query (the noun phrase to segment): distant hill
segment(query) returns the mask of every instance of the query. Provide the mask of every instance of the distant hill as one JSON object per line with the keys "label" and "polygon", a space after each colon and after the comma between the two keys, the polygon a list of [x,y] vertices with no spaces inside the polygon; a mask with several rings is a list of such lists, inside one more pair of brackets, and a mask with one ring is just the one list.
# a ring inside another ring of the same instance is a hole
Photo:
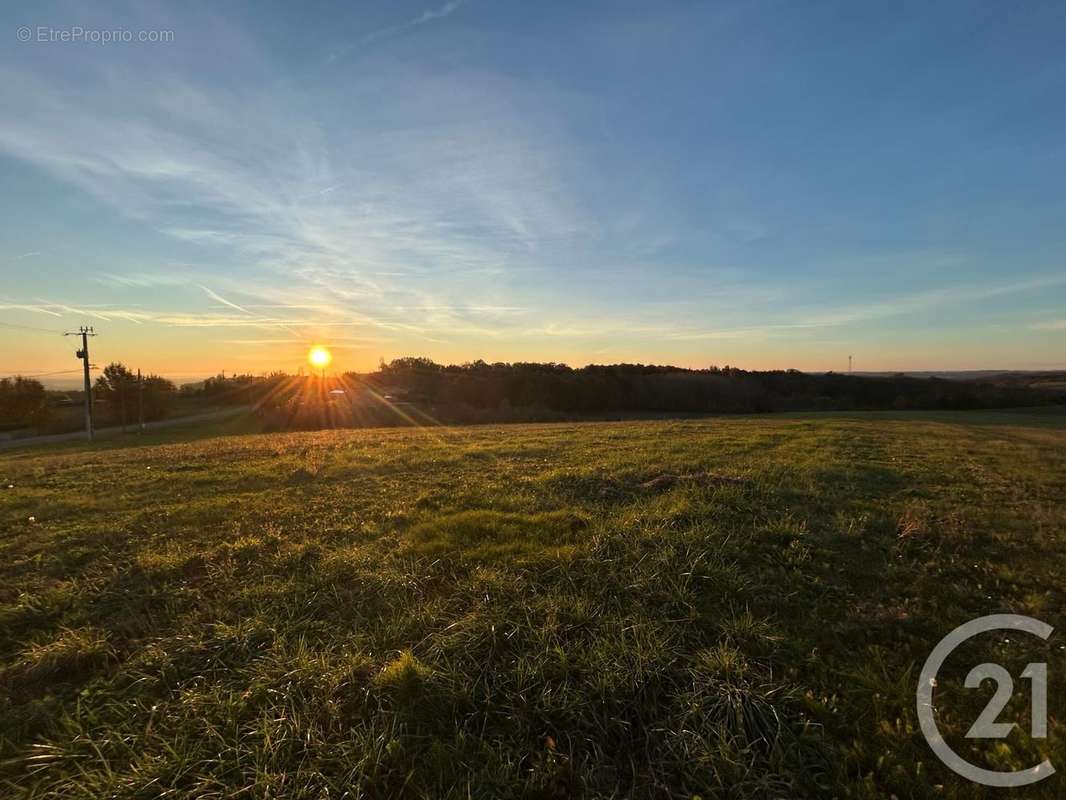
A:
{"label": "distant hill", "polygon": [[1066,370],[1023,370],[1001,369],[999,370],[958,370],[936,371],[856,371],[850,374],[871,377],[888,377],[900,375],[921,378],[938,378],[956,380],[987,380],[999,378],[1028,378],[1026,379],[1049,377],[1066,380]]}

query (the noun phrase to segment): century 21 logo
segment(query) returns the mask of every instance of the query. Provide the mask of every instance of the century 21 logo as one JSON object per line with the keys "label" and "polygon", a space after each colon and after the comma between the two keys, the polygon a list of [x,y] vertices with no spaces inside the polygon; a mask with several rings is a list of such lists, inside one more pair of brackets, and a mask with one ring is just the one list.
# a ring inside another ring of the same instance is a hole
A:
{"label": "century 21 logo", "polygon": [[[1033,767],[1011,772],[1001,772],[982,768],[969,763],[955,752],[942,737],[937,727],[932,702],[937,673],[949,655],[963,642],[981,633],[997,630],[1024,631],[1047,641],[1053,630],[1052,626],[1025,615],[999,614],[977,618],[958,627],[939,642],[927,659],[920,674],[917,692],[917,712],[922,732],[933,751],[948,767],[969,780],[991,787],[1017,787],[1035,783],[1055,773],[1055,769],[1048,759]],[[997,682],[997,691],[966,734],[967,738],[1004,738],[1015,728],[1015,723],[995,721],[1013,694],[1014,681],[1008,671],[996,663],[983,663],[972,668],[964,680],[966,688],[976,688],[988,677]],[[1031,737],[1047,738],[1047,663],[1029,663],[1020,675],[1032,683],[1032,710]]]}

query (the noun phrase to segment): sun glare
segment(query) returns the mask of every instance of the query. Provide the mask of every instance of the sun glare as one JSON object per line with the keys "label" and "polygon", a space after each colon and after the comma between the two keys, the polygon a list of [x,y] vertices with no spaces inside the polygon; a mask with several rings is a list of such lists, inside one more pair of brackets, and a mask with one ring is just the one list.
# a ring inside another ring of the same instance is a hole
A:
{"label": "sun glare", "polygon": [[332,355],[328,349],[322,346],[316,345],[309,350],[308,357],[308,361],[313,367],[320,368],[325,368],[332,362]]}

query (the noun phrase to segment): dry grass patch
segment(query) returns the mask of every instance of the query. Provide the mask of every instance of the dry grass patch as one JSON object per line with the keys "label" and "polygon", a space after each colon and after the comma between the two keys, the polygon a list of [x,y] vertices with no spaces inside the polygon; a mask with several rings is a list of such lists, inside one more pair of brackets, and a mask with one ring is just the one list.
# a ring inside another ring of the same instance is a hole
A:
{"label": "dry grass patch", "polygon": [[545,555],[563,557],[572,553],[589,525],[588,518],[571,511],[557,511],[528,514],[513,513],[488,510],[471,510],[434,518],[417,525],[408,532],[408,538],[414,551],[424,555],[437,555],[457,552],[465,557],[489,561],[504,558],[529,557]]}

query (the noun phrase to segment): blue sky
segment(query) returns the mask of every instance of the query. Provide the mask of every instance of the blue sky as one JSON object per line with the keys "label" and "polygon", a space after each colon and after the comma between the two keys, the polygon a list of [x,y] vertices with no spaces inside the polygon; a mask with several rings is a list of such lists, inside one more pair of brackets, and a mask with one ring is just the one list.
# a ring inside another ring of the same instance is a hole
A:
{"label": "blue sky", "polygon": [[[312,341],[332,346],[338,369],[367,369],[383,358],[419,354],[442,360],[543,360],[844,369],[852,352],[858,369],[1066,368],[1066,5],[1059,3],[537,3],[426,0],[400,3],[7,3],[0,14],[8,41],[0,51],[0,373],[61,371],[78,367],[57,331],[92,323],[98,362],[116,359],[181,379],[234,370],[296,369]],[[77,26],[87,31],[129,31],[134,42],[46,41]],[[137,42],[141,31],[169,31],[167,42]]]}

